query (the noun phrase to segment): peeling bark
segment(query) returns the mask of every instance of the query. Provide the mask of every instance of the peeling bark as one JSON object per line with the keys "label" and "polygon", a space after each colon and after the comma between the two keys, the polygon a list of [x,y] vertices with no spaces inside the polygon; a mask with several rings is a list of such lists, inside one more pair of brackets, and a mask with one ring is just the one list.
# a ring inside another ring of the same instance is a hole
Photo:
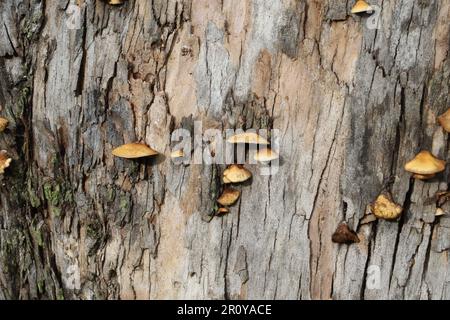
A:
{"label": "peeling bark", "polygon": [[[382,9],[379,30],[369,27],[369,16],[356,16],[349,13],[354,1],[342,0],[131,0],[120,6],[110,6],[102,1],[61,1],[7,0],[0,3],[0,115],[11,121],[7,131],[0,133],[0,145],[14,160],[0,180],[0,299],[154,299],[169,298],[204,299],[450,299],[450,267],[448,257],[450,245],[450,217],[434,217],[435,206],[425,201],[439,190],[447,190],[449,171],[430,181],[411,180],[403,165],[422,149],[426,149],[449,161],[448,135],[436,124],[436,117],[450,107],[450,69],[449,48],[450,2],[443,0],[418,1],[371,0]],[[276,128],[282,133],[280,143],[282,162],[279,172],[273,177],[257,175],[258,166],[247,166],[253,173],[253,183],[240,186],[241,198],[228,215],[211,218],[222,165],[177,165],[161,158],[134,162],[112,157],[111,150],[120,144],[142,140],[167,156],[171,151],[171,133],[178,128],[194,129],[194,121],[202,121],[203,129]],[[366,208],[386,186],[406,211],[399,221],[364,221]],[[360,243],[349,245],[331,243],[331,235],[343,220],[358,233]],[[68,29],[68,8],[76,3],[80,7],[81,29]],[[370,265],[380,267],[381,285],[377,290],[366,286]],[[80,274],[80,286],[72,290],[70,285],[71,273]]]}

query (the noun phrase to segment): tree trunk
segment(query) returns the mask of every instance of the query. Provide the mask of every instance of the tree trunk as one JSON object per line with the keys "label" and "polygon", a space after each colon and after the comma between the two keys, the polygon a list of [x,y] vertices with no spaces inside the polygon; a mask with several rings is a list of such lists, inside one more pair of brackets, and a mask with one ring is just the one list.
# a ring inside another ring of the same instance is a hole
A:
{"label": "tree trunk", "polygon": [[[0,146],[13,160],[0,179],[0,299],[181,299],[450,299],[450,216],[435,217],[435,204],[428,201],[438,190],[447,190],[450,170],[430,181],[413,180],[402,166],[423,148],[443,159],[449,159],[449,139],[435,119],[450,106],[450,66],[449,49],[450,1],[370,0],[381,9],[379,25],[373,24],[377,15],[350,15],[353,0],[130,0],[116,7],[99,0],[74,1],[8,0],[0,2],[0,115],[11,122],[0,136]],[[203,128],[263,128],[280,130],[280,171],[274,176],[259,175],[257,165],[246,166],[253,172],[253,182],[240,186],[241,198],[227,216],[211,217],[223,165],[174,165],[169,157],[171,133],[178,128],[192,129],[193,121],[202,121]],[[365,220],[367,207],[386,188],[405,210],[399,221]],[[112,157],[111,150],[119,144],[142,141],[166,156],[141,162]],[[342,220],[357,232],[361,242],[349,245],[332,243],[331,235]],[[379,270],[379,286],[367,285],[374,265]]]}

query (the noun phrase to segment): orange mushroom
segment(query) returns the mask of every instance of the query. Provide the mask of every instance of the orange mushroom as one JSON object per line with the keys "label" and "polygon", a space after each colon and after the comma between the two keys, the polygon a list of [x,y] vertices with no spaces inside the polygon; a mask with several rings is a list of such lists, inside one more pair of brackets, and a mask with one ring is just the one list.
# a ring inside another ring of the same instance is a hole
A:
{"label": "orange mushroom", "polygon": [[428,179],[433,177],[437,173],[444,171],[446,166],[446,162],[437,158],[432,154],[428,151],[422,151],[413,159],[404,165],[405,170],[414,174],[415,174],[414,178],[423,179]]}
{"label": "orange mushroom", "polygon": [[351,11],[351,13],[355,14],[360,13],[372,12],[373,10],[372,6],[369,5],[366,1],[362,0],[358,0],[352,8]]}
{"label": "orange mushroom", "polygon": [[218,203],[223,206],[229,206],[233,205],[239,198],[240,196],[240,192],[241,191],[230,188],[226,188],[223,192],[222,194],[217,200]]}
{"label": "orange mushroom", "polygon": [[116,148],[111,152],[114,156],[123,158],[132,159],[151,156],[158,155],[158,152],[146,145],[141,143],[128,143],[130,144],[125,144]]}
{"label": "orange mushroom", "polygon": [[246,169],[242,165],[232,164],[226,169],[225,170],[223,174],[223,179],[224,183],[236,183],[243,182],[251,178],[252,176],[251,172]]}
{"label": "orange mushroom", "polygon": [[397,218],[401,215],[403,211],[403,207],[395,203],[392,198],[391,194],[387,192],[382,192],[371,206],[373,214],[378,218],[388,220],[393,220]]}

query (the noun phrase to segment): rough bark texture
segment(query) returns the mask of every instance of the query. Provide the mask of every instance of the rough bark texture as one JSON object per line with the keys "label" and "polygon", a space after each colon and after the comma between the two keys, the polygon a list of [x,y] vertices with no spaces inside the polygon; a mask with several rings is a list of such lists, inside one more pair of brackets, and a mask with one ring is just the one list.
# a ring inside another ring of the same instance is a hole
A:
{"label": "rough bark texture", "polygon": [[[131,0],[120,6],[111,6],[102,1],[77,1],[82,13],[81,30],[68,30],[68,5],[76,1],[6,0],[0,2],[0,115],[9,119],[9,129],[0,135],[0,147],[12,155],[13,164],[0,179],[0,299],[147,299],[170,298],[358,299],[450,299],[450,216],[434,217],[435,206],[426,201],[438,190],[447,190],[450,170],[430,182],[412,181],[402,165],[422,148],[450,161],[449,139],[434,119],[449,107],[450,65],[449,50],[450,0],[370,0],[382,8],[379,30],[367,26],[368,16],[349,15],[353,0]],[[217,181],[223,166],[196,165],[178,166],[164,158],[135,162],[112,157],[111,148],[126,142],[144,141],[166,156],[170,150],[170,133],[178,127],[191,128],[194,120],[203,120],[203,128],[278,128],[282,134],[280,142],[282,165],[276,176],[258,176],[256,166],[248,166],[254,174],[252,183],[240,187],[243,196],[227,216],[205,220],[214,203]],[[397,222],[377,221],[361,224],[367,207],[390,181],[393,198],[405,207],[405,215]],[[332,244],[331,235],[342,220],[359,233],[360,243],[349,245]],[[367,270],[372,264],[381,267],[381,289],[375,290],[366,287]],[[72,291],[66,284],[70,267],[81,274],[81,288]]]}

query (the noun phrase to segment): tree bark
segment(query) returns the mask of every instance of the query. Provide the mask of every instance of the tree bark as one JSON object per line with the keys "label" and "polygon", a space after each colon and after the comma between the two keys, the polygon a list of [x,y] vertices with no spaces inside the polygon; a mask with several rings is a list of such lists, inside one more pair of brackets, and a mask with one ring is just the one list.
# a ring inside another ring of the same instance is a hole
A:
{"label": "tree bark", "polygon": [[[450,107],[450,68],[449,49],[450,1],[370,0],[381,8],[379,28],[369,27],[370,17],[349,14],[354,0],[130,0],[119,6],[91,0],[79,1],[7,0],[0,3],[0,115],[10,121],[8,129],[0,135],[0,148],[5,149],[14,161],[0,178],[0,299],[237,299],[450,299],[450,216],[435,217],[435,204],[426,201],[439,190],[448,190],[449,169],[431,181],[412,180],[402,166],[423,148],[444,159],[449,160],[449,138],[434,119]],[[197,119],[207,128],[274,128],[280,130],[281,167],[275,176],[257,175],[257,166],[247,166],[253,173],[252,183],[240,186],[242,197],[227,216],[209,218],[223,165],[174,165],[168,157],[136,162],[113,157],[110,150],[123,143],[142,141],[166,156],[171,152],[170,135],[176,128],[190,128]],[[386,187],[405,211],[399,221],[363,221],[368,206]],[[360,243],[349,245],[331,243],[331,235],[342,220],[358,233]],[[380,268],[380,287],[375,289],[365,285],[372,265]],[[81,9],[80,29],[70,28],[70,11],[74,4]],[[73,274],[79,274],[79,286],[72,287]]]}

